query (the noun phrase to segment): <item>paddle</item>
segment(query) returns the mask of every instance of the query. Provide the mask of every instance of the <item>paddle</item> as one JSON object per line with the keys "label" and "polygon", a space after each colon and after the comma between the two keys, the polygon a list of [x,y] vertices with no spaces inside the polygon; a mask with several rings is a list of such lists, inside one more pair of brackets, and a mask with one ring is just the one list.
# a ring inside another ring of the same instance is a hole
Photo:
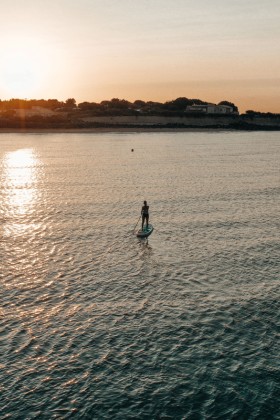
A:
{"label": "paddle", "polygon": [[137,226],[142,215],[141,214],[133,230],[133,233],[135,231],[136,227]]}

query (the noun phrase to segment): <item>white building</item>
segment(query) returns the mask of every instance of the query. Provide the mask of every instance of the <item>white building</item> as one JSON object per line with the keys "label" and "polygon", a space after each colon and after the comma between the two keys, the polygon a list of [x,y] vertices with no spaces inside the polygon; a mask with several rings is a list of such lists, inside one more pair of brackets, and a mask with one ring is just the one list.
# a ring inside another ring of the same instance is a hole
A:
{"label": "white building", "polygon": [[219,105],[208,103],[209,104],[201,105],[195,105],[187,106],[185,111],[188,112],[192,112],[210,114],[238,114],[238,112],[234,110],[235,109],[231,106],[227,105]]}

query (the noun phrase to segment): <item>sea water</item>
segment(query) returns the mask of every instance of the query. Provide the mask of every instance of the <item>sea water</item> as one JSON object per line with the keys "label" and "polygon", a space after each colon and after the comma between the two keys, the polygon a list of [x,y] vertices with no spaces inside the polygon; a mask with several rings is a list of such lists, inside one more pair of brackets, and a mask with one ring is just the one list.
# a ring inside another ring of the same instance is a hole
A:
{"label": "sea water", "polygon": [[[29,134],[0,134],[0,286],[0,419],[279,419],[280,354],[279,335],[280,310],[279,269],[280,265],[279,224],[280,137],[278,132],[203,132]],[[148,241],[137,239],[133,233],[140,223],[139,218],[143,200],[147,200],[154,231]]]}

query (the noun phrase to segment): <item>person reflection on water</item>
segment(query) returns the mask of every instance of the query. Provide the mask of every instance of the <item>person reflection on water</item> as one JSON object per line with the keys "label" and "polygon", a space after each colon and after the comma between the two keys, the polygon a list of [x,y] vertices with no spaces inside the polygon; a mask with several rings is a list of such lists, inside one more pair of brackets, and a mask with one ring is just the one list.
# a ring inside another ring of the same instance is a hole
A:
{"label": "person reflection on water", "polygon": [[142,207],[141,213],[142,217],[142,231],[143,231],[145,220],[146,222],[146,228],[148,228],[149,218],[149,205],[148,207],[147,202],[145,199],[144,204]]}

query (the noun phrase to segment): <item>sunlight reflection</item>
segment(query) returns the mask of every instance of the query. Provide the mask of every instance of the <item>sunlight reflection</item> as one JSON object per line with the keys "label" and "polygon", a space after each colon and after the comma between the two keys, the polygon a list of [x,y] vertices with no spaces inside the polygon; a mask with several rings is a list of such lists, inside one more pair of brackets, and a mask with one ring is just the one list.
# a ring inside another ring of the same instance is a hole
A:
{"label": "sunlight reflection", "polygon": [[37,188],[38,166],[38,160],[33,149],[22,149],[7,153],[4,158],[4,171],[3,182],[5,202],[4,204],[6,221],[8,222],[5,229],[7,234],[13,233],[18,235],[29,228],[31,220],[27,220],[34,210],[34,206],[37,200],[38,191]]}

